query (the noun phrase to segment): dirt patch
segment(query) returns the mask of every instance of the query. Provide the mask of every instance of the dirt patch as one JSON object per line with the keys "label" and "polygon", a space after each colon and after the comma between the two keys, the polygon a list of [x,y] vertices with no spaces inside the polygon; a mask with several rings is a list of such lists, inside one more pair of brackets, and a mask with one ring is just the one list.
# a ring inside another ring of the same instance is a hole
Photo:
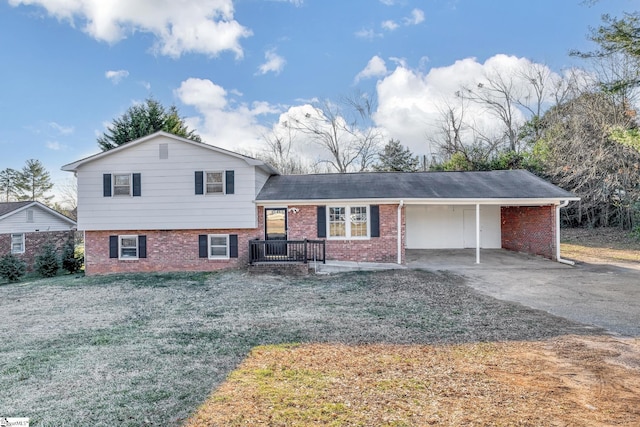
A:
{"label": "dirt patch", "polygon": [[640,340],[617,340],[609,337],[567,336],[538,342],[483,343],[432,346],[362,345],[358,346],[315,344],[296,346],[265,346],[253,350],[250,356],[207,401],[187,423],[188,427],[248,425],[459,425],[552,426],[590,425],[594,426],[617,425],[634,426],[640,424]]}

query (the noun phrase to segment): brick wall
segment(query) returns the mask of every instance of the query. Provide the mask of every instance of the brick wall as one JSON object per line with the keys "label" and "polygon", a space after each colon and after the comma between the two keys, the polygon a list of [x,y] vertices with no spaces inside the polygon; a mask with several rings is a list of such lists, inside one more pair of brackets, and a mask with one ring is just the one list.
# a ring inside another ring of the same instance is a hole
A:
{"label": "brick wall", "polygon": [[[85,274],[90,275],[128,272],[179,271],[212,271],[227,268],[245,267],[248,263],[248,241],[257,237],[261,237],[256,229],[219,229],[215,230],[150,230],[138,231],[134,230],[122,231],[85,231]],[[213,260],[199,257],[198,236],[202,234],[238,234],[238,258],[232,258],[224,260]],[[109,239],[110,235],[145,235],[147,240],[147,257],[136,260],[121,260],[109,257]]]}
{"label": "brick wall", "polygon": [[[328,260],[354,261],[361,262],[378,262],[397,263],[397,205],[379,205],[380,223],[380,237],[361,240],[357,239],[341,240],[326,239],[326,256]],[[299,210],[296,212],[288,211],[288,239],[294,240],[301,239],[317,239],[317,206],[294,206]],[[259,225],[261,238],[264,238],[264,208],[259,208]],[[401,248],[402,262],[404,262],[405,251],[404,244],[404,208],[402,214],[402,241]]]}
{"label": "brick wall", "polygon": [[529,253],[543,256],[554,260],[556,256],[555,245],[555,205],[531,207],[521,206],[509,206],[501,208],[502,247],[513,251]]}
{"label": "brick wall", "polygon": [[[36,255],[40,252],[42,246],[51,241],[58,250],[58,255],[62,254],[62,248],[69,238],[73,239],[75,231],[70,230],[68,231],[29,232],[25,233],[25,252],[21,254],[14,254],[19,258],[26,262],[28,271],[32,271]],[[11,234],[0,234],[0,257],[11,252]]]}

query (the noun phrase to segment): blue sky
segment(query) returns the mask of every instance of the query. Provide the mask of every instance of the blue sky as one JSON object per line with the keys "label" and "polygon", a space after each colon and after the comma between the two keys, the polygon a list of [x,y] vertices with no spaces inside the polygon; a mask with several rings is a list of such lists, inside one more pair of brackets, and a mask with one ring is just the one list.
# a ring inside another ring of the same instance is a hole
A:
{"label": "blue sky", "polygon": [[111,0],[0,0],[0,65],[2,125],[0,129],[0,168],[21,168],[27,158],[41,159],[57,183],[69,177],[58,169],[63,165],[98,151],[95,138],[105,130],[105,126],[134,103],[152,96],[166,105],[174,104],[208,143],[236,150],[258,150],[261,136],[288,113],[315,99],[337,99],[354,91],[378,91],[380,105],[375,124],[419,154],[425,149],[424,138],[431,131],[418,116],[428,113],[434,94],[454,90],[450,83],[481,73],[488,65],[527,61],[544,64],[557,74],[575,65],[586,66],[568,55],[568,50],[592,48],[586,37],[590,27],[597,27],[604,12],[615,16],[637,9],[638,0],[603,0],[589,3],[581,0],[354,0],[344,1],[322,0]]}

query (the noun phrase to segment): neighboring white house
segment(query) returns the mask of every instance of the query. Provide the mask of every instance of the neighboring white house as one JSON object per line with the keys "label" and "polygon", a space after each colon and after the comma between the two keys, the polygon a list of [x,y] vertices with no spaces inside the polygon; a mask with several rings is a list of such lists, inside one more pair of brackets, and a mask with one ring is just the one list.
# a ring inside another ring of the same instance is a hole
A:
{"label": "neighboring white house", "polygon": [[73,237],[73,233],[76,228],[76,222],[41,203],[36,201],[23,201],[19,202],[12,202],[0,203],[0,256],[11,253],[24,260],[30,267],[38,250],[45,243],[49,241],[59,247],[68,239]]}

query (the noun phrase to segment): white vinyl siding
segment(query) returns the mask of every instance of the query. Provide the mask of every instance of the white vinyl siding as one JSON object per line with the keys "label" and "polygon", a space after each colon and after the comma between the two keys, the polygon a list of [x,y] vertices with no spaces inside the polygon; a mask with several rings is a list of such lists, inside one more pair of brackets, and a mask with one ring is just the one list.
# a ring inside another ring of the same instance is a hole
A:
{"label": "white vinyl siding", "polygon": [[18,211],[3,218],[0,222],[0,234],[19,233],[24,233],[40,231],[66,231],[75,228],[75,225],[58,216],[53,213],[38,206],[34,206],[28,209],[33,211],[33,222],[30,223],[28,215],[25,210]]}
{"label": "white vinyl siding", "polygon": [[229,235],[208,235],[208,259],[229,259]]}
{"label": "white vinyl siding", "polygon": [[[78,169],[78,230],[121,230],[257,228],[257,209],[254,203],[256,195],[256,175],[255,168],[242,159],[162,136],[85,164]],[[234,171],[234,194],[225,194],[224,198],[196,195],[194,191],[194,171]],[[143,197],[103,197],[103,174],[130,173],[132,170],[144,176]],[[169,159],[160,160],[158,155],[159,143],[168,143],[170,153]]]}
{"label": "white vinyl siding", "polygon": [[14,234],[11,234],[11,253],[14,254],[20,254],[25,252],[25,235],[22,233],[18,233]]}

